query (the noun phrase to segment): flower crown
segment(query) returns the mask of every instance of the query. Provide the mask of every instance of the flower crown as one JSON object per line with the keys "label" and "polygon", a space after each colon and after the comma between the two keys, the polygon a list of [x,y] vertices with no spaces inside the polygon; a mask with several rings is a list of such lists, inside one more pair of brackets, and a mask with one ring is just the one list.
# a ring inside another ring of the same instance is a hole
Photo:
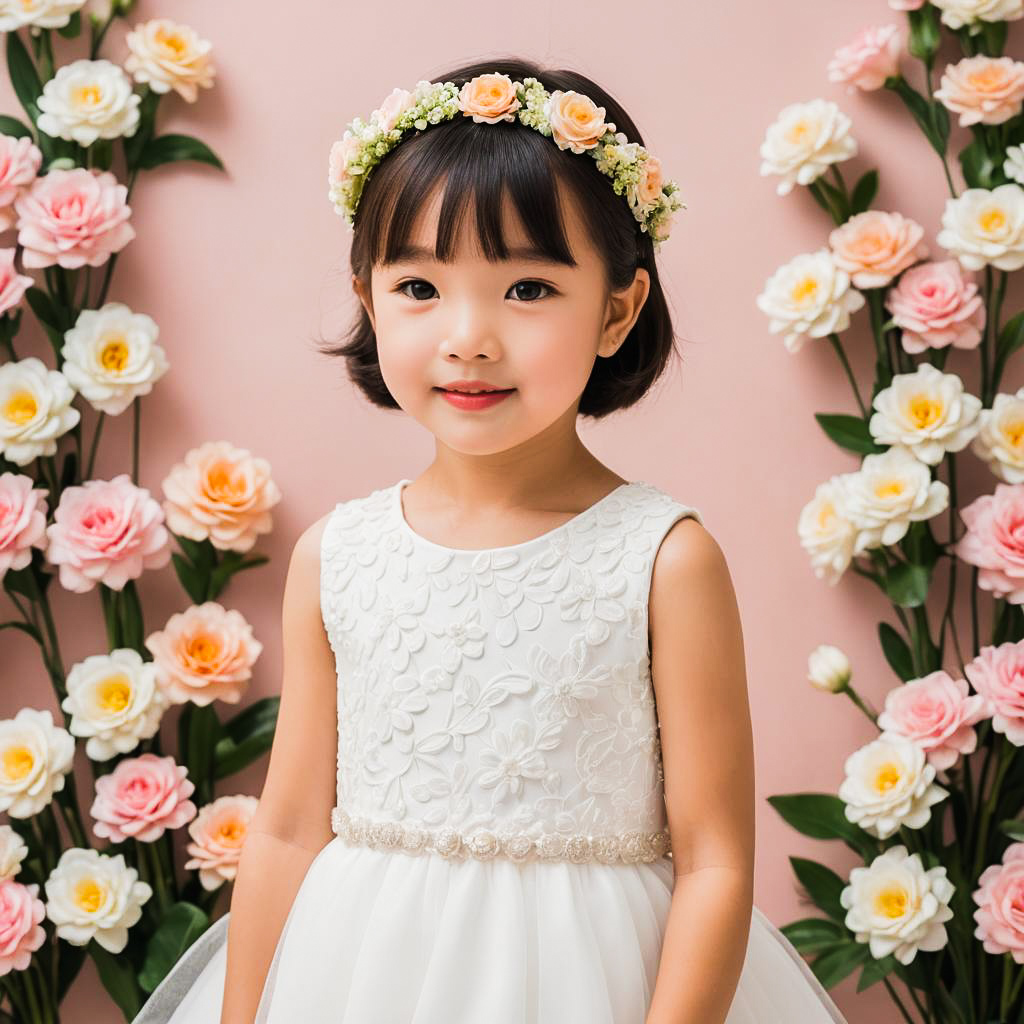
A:
{"label": "flower crown", "polygon": [[554,140],[560,149],[594,157],[598,170],[611,179],[615,193],[624,195],[642,231],[649,233],[656,251],[667,238],[673,211],[686,206],[677,196],[678,186],[674,181],[662,181],[660,162],[638,143],[630,143],[612,122],[604,122],[605,110],[583,94],[572,91],[548,92],[535,77],[513,82],[506,74],[490,73],[474,77],[460,88],[451,82],[437,83],[421,80],[412,92],[396,88],[371,115],[368,123],[356,117],[330,149],[328,197],[351,228],[365,183],[373,168],[413,129],[420,130],[462,114],[481,124],[517,120]]}

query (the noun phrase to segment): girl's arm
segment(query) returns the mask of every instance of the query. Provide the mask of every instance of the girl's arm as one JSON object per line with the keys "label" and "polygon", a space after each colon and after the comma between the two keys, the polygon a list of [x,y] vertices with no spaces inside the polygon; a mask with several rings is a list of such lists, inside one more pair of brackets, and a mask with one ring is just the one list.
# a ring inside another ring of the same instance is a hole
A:
{"label": "girl's arm", "polygon": [[335,664],[322,622],[319,593],[320,543],[326,516],[308,528],[296,542],[289,565],[282,607],[283,673],[281,703],[265,784],[242,850],[230,906],[225,985],[221,1024],[252,1024],[275,948],[294,898],[312,860],[333,837],[329,813],[335,801],[337,750],[337,680]]}
{"label": "girl's arm", "polygon": [[736,992],[745,957],[753,904],[754,818],[753,748],[741,626],[735,595],[723,553],[709,532],[694,519],[681,519],[667,534],[656,557],[650,598],[651,666],[660,727],[668,824],[672,842],[675,883],[656,983],[646,1024],[723,1024]]}

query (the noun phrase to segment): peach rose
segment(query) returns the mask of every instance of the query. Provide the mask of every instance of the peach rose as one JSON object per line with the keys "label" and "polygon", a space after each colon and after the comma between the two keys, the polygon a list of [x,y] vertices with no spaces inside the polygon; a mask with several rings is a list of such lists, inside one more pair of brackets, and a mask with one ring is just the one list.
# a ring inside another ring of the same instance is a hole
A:
{"label": "peach rose", "polygon": [[983,646],[977,657],[964,667],[965,674],[976,691],[988,700],[994,731],[1005,735],[1014,746],[1024,746],[1024,641],[1002,643],[998,646]]}
{"label": "peach rose", "polygon": [[[21,302],[27,288],[33,285],[34,281],[32,277],[18,273],[15,267],[16,248],[0,249],[0,315],[15,307]],[[0,216],[4,213],[0,209]]]}
{"label": "peach rose", "polygon": [[31,561],[31,547],[45,549],[47,541],[46,532],[46,506],[43,499],[49,494],[48,490],[34,488],[34,479],[28,476],[9,472],[0,474],[0,581],[8,570],[17,570],[27,567]]}
{"label": "peach rose", "polygon": [[380,107],[372,112],[371,117],[379,126],[382,130],[388,132],[392,130],[403,113],[415,104],[415,98],[412,93],[407,90],[395,88],[392,92],[382,103]]}
{"label": "peach rose", "polygon": [[977,926],[973,936],[982,940],[984,951],[994,954],[1010,953],[1017,964],[1024,965],[1024,877],[1024,842],[1010,843],[1004,852],[1001,864],[988,866],[979,877],[979,887],[972,895],[979,908],[973,913]]}
{"label": "peach rose", "polygon": [[136,232],[128,222],[132,210],[127,204],[127,187],[119,183],[111,172],[75,168],[70,170],[57,169],[35,179],[29,189],[14,201],[18,217],[18,242],[24,246],[23,265],[27,268],[47,267],[56,264],[68,269],[105,264],[112,253],[120,251],[135,237]]}
{"label": "peach rose", "polygon": [[6,135],[0,135],[0,231],[15,227],[16,217],[13,207],[14,200],[20,195],[24,188],[32,183],[35,179],[42,161],[42,153],[29,137],[17,137]]}
{"label": "peach rose", "polygon": [[926,262],[911,268],[902,275],[897,285],[886,294],[885,303],[896,325],[902,329],[902,343],[904,350],[910,353],[919,353],[929,348],[941,348],[951,345],[956,348],[973,349],[980,343],[987,313],[978,286],[972,278],[965,278],[959,260],[951,259],[937,262]]}
{"label": "peach rose", "polygon": [[157,668],[157,683],[171,701],[179,704],[190,700],[201,707],[217,699],[230,703],[238,703],[248,686],[254,664],[264,646],[253,636],[252,627],[237,610],[228,610],[213,600],[200,605],[193,605],[184,612],[172,615],[162,631],[155,632],[145,639],[145,645],[152,652]]}
{"label": "peach rose", "polygon": [[189,826],[189,832],[193,840],[186,846],[191,858],[185,864],[186,869],[199,869],[199,877],[202,887],[211,891],[236,877],[238,863],[249,826],[259,803],[256,797],[244,795],[223,796],[204,806]]}
{"label": "peach rose", "polygon": [[236,448],[226,441],[207,443],[187,453],[184,463],[174,466],[162,485],[166,500],[164,504],[168,526],[173,533],[198,541],[208,539],[216,549],[246,552],[254,546],[258,535],[269,532],[273,526],[269,509],[281,500],[281,493],[270,476],[270,466],[266,459],[253,457],[247,450]]}
{"label": "peach rose", "polygon": [[987,700],[979,694],[970,695],[966,680],[952,678],[944,671],[935,671],[921,678],[897,685],[886,696],[884,709],[877,720],[880,729],[897,733],[915,741],[926,753],[927,759],[937,770],[945,770],[953,766],[961,755],[972,753],[977,747],[977,735],[973,725],[990,714]]}
{"label": "peach rose", "polygon": [[574,91],[556,90],[549,95],[545,111],[552,130],[552,137],[561,150],[568,148],[577,155],[595,147],[606,132],[615,132],[615,124],[605,122],[605,108],[596,106],[591,99]]}
{"label": "peach rose", "polygon": [[192,820],[197,814],[196,805],[188,798],[194,791],[194,785],[187,777],[187,767],[175,764],[174,757],[145,753],[137,757],[122,760],[113,771],[97,778],[95,786],[96,795],[90,813],[95,820],[93,830],[96,835],[119,843],[131,838],[144,842],[154,841],[162,836],[165,830],[177,828]]}
{"label": "peach rose", "polygon": [[472,116],[474,122],[496,123],[503,120],[512,121],[516,119],[515,113],[522,105],[518,98],[515,85],[507,74],[493,73],[478,76],[465,83],[461,88],[458,98],[459,109],[467,116]]}
{"label": "peach rose", "polygon": [[51,563],[60,566],[60,583],[68,590],[83,594],[100,583],[120,591],[129,580],[139,577],[144,570],[163,568],[170,560],[170,536],[164,525],[160,506],[147,489],[135,486],[127,474],[120,474],[109,481],[93,480],[63,490],[51,525],[46,528],[49,541],[46,557]]}
{"label": "peach rose", "polygon": [[994,57],[978,55],[947,66],[938,89],[933,93],[950,112],[959,113],[960,127],[979,123],[995,125],[1003,123],[1020,113],[1024,96],[1024,64],[1009,57]]}
{"label": "peach rose", "polygon": [[869,210],[854,216],[844,224],[832,230],[829,237],[835,263],[849,274],[853,284],[857,289],[882,288],[906,268],[928,255],[927,245],[922,241],[924,230],[921,225],[897,213]]}
{"label": "peach rose", "polygon": [[8,974],[13,970],[26,970],[30,965],[31,953],[40,948],[45,940],[45,929],[40,925],[45,916],[45,905],[37,896],[39,889],[38,884],[25,885],[13,880],[0,881],[0,976]]}
{"label": "peach rose", "polygon": [[967,533],[952,547],[957,556],[966,562],[979,567],[978,585],[1013,604],[1024,604],[1024,535],[1019,527],[1024,518],[1024,484],[1013,485],[998,483],[993,494],[980,496],[959,512],[967,527]]}
{"label": "peach rose", "polygon": [[865,28],[847,45],[838,49],[827,67],[829,81],[850,83],[854,87],[867,91],[876,90],[883,86],[886,79],[899,74],[899,63],[905,42],[904,26],[890,24]]}
{"label": "peach rose", "polygon": [[661,197],[663,182],[662,166],[658,158],[648,154],[643,165],[643,176],[637,184],[636,191],[637,200],[641,206],[646,206],[655,202]]}

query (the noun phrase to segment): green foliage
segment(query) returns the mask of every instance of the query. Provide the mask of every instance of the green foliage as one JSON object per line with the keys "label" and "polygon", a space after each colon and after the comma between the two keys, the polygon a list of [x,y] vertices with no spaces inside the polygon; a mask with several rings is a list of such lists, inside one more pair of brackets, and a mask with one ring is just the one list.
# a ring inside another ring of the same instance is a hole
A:
{"label": "green foliage", "polygon": [[845,803],[836,795],[824,793],[797,793],[791,794],[768,796],[767,801],[789,825],[801,833],[815,839],[840,840],[857,853],[868,859],[878,852],[877,842],[868,834],[845,816]]}
{"label": "green foliage", "polygon": [[139,155],[137,166],[148,170],[164,164],[186,161],[195,161],[208,164],[220,170],[226,169],[221,161],[206,144],[190,136],[179,134],[168,134],[152,138],[146,142]]}
{"label": "green foliage", "polygon": [[886,447],[876,443],[869,432],[868,424],[862,417],[846,414],[815,413],[815,418],[830,439],[842,448],[855,454],[864,455],[884,452]]}
{"label": "green foliage", "polygon": [[169,908],[148,943],[144,964],[138,976],[139,985],[147,992],[152,992],[191,945],[209,927],[209,916],[199,908],[185,901],[179,901]]}
{"label": "green foliage", "polygon": [[916,674],[913,663],[913,659],[909,646],[899,632],[887,622],[881,622],[878,627],[879,641],[886,659],[898,678],[905,681],[915,678]]}
{"label": "green foliage", "polygon": [[124,1015],[127,1021],[132,1021],[142,1007],[143,997],[131,961],[123,955],[116,956],[102,947],[93,938],[88,945],[88,952],[95,964],[103,986]]}
{"label": "green foliage", "polygon": [[840,895],[846,883],[831,869],[813,860],[792,856],[789,860],[798,879],[815,905],[838,922],[842,923],[845,918],[845,911],[840,902]]}
{"label": "green foliage", "polygon": [[278,716],[280,700],[279,696],[272,696],[254,702],[223,724],[215,750],[214,777],[219,780],[246,767],[271,748]]}

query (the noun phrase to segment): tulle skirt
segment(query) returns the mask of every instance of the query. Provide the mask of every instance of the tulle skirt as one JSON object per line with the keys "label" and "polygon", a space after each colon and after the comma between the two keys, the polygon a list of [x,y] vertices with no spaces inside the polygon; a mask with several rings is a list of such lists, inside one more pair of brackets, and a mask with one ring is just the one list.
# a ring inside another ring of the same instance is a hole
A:
{"label": "tulle skirt", "polygon": [[[409,854],[348,845],[336,837],[313,859],[287,917],[268,972],[254,1024],[480,1024],[644,1024],[657,972],[674,879],[670,859],[635,865],[470,859],[454,861],[432,854]],[[842,1015],[790,942],[754,907],[744,967],[726,1024],[846,1024]],[[224,915],[187,952],[148,999],[134,1024],[220,1024],[229,915]]]}

